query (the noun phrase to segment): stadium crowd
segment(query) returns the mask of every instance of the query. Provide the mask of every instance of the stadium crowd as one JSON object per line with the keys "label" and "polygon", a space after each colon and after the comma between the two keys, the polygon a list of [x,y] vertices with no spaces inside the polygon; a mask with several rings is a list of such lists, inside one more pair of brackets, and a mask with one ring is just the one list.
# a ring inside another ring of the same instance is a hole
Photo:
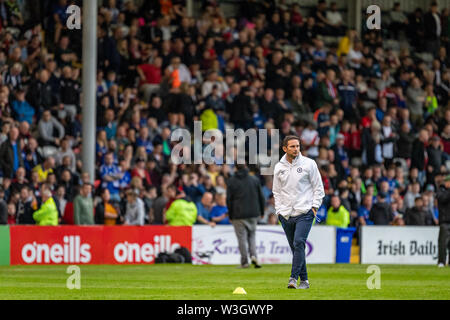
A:
{"label": "stadium crowd", "polygon": [[[198,20],[187,16],[185,0],[147,0],[138,5],[133,1],[109,0],[102,3],[98,16],[98,39],[96,177],[82,172],[81,149],[82,108],[81,101],[81,30],[67,30],[67,6],[82,2],[65,0],[30,1],[0,0],[0,122],[0,166],[2,177],[0,193],[0,223],[52,225],[65,224],[167,224],[171,225],[228,224],[226,201],[227,179],[234,174],[234,166],[221,163],[206,165],[177,165],[171,162],[171,133],[178,128],[193,130],[193,121],[202,120],[203,130],[233,128],[280,129],[280,140],[292,133],[301,137],[303,154],[315,159],[321,172],[326,195],[318,216],[323,223],[342,227],[365,225],[437,225],[439,216],[436,193],[448,175],[450,155],[450,62],[448,56],[450,29],[448,8],[439,12],[434,4],[427,13],[419,9],[407,16],[397,4],[391,13],[390,32],[364,29],[360,38],[354,30],[347,28],[336,3],[321,1],[307,13],[296,3],[288,4],[284,1],[247,1],[240,4],[238,17],[225,17],[216,1],[203,1]],[[271,176],[260,175],[258,166],[249,166],[250,172],[260,178],[266,200],[265,214],[259,221],[263,224],[276,224]],[[397,39],[403,30],[410,47],[399,51],[385,46],[387,37]],[[33,14],[25,19],[23,13],[32,6]],[[416,53],[423,53],[432,59],[420,58]]]}

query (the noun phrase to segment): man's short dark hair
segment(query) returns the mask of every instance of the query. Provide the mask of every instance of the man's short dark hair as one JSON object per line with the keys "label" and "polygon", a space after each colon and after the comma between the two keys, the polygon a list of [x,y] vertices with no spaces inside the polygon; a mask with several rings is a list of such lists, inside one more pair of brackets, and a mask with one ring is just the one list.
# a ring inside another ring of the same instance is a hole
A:
{"label": "man's short dark hair", "polygon": [[283,147],[287,147],[289,141],[293,140],[297,140],[300,144],[301,143],[301,139],[297,136],[293,135],[290,135],[286,136],[283,140],[282,145]]}

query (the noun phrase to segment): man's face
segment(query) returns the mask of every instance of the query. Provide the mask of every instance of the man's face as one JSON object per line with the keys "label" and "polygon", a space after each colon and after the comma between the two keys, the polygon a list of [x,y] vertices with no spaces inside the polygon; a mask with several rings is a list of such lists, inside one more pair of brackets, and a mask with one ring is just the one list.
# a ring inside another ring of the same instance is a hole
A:
{"label": "man's face", "polygon": [[20,193],[20,194],[22,201],[25,201],[28,197],[29,193],[28,195],[28,190],[27,188],[23,188]]}
{"label": "man's face", "polygon": [[415,202],[416,207],[420,209],[424,207],[423,206],[424,203],[422,199],[417,199]]}
{"label": "man's face", "polygon": [[44,112],[43,117],[44,121],[49,121],[51,117],[51,113],[49,111],[45,111],[47,112]]}
{"label": "man's face", "polygon": [[50,168],[54,168],[55,166],[55,162],[54,158],[51,157],[47,159],[47,167]]}
{"label": "man's face", "polygon": [[64,157],[63,158],[63,165],[67,167],[71,166],[72,158],[70,156],[66,156]]}
{"label": "man's face", "polygon": [[19,131],[16,127],[12,127],[14,128],[11,128],[10,133],[10,140],[12,141],[16,141],[19,135]]}
{"label": "man's face", "polygon": [[86,196],[90,194],[91,192],[91,185],[87,184],[83,186],[83,195]]}
{"label": "man's face", "polygon": [[340,199],[337,197],[333,197],[331,200],[331,204],[334,209],[338,209],[340,206]]}
{"label": "man's face", "polygon": [[17,178],[19,179],[23,179],[25,176],[25,169],[21,167],[17,169],[16,174]]}
{"label": "man's face", "polygon": [[107,154],[105,158],[105,161],[107,165],[111,165],[113,162],[113,158],[112,154]]}
{"label": "man's face", "polygon": [[168,197],[171,198],[175,198],[176,194],[176,190],[173,188],[169,188],[167,189],[168,195]]}
{"label": "man's face", "polygon": [[293,139],[289,141],[288,140],[287,146],[285,146],[284,145],[283,150],[289,157],[294,158],[298,156],[300,152],[300,144],[298,140],[297,139]]}
{"label": "man's face", "polygon": [[371,208],[372,204],[372,198],[370,195],[369,197],[365,197],[364,199],[364,203],[367,208]]}
{"label": "man's face", "polygon": [[211,205],[212,203],[212,195],[210,194],[205,194],[202,198],[202,204],[207,207]]}

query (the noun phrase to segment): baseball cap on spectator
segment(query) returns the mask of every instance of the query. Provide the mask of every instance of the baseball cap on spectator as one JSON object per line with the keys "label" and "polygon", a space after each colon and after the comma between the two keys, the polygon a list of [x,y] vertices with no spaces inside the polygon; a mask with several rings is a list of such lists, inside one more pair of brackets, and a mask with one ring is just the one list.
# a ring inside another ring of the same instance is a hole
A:
{"label": "baseball cap on spectator", "polygon": [[336,137],[336,140],[341,139],[345,139],[345,137],[342,133],[338,133]]}

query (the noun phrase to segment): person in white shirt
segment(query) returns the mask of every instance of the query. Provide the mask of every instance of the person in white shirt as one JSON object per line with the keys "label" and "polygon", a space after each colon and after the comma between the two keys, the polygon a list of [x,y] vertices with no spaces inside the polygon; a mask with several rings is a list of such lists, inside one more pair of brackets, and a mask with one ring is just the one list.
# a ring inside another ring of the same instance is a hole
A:
{"label": "person in white shirt", "polygon": [[362,53],[362,42],[359,41],[355,43],[353,48],[349,51],[348,58],[348,63],[351,68],[356,69],[360,69],[364,57]]}
{"label": "person in white shirt", "polygon": [[345,35],[346,29],[341,13],[338,11],[336,2],[331,2],[330,5],[329,10],[327,10],[326,15],[326,19],[327,19],[329,23],[328,28],[329,26],[330,35],[334,36]]}
{"label": "person in white shirt", "polygon": [[308,121],[307,126],[303,131],[301,137],[302,143],[306,148],[308,157],[315,158],[319,156],[319,151],[318,147],[320,138],[318,132],[315,127],[315,122],[313,121]]}
{"label": "person in white shirt", "polygon": [[[272,191],[275,199],[275,209],[284,230],[293,254],[293,258],[291,274],[289,281],[288,288],[301,289],[309,289],[309,284],[306,266],[305,253],[305,244],[317,212],[325,195],[323,184],[319,170],[315,161],[300,154],[300,138],[292,135],[284,138],[282,146],[283,150],[286,154],[282,158],[275,166],[274,171],[273,187]],[[300,276],[300,283],[297,288],[297,281]]]}

